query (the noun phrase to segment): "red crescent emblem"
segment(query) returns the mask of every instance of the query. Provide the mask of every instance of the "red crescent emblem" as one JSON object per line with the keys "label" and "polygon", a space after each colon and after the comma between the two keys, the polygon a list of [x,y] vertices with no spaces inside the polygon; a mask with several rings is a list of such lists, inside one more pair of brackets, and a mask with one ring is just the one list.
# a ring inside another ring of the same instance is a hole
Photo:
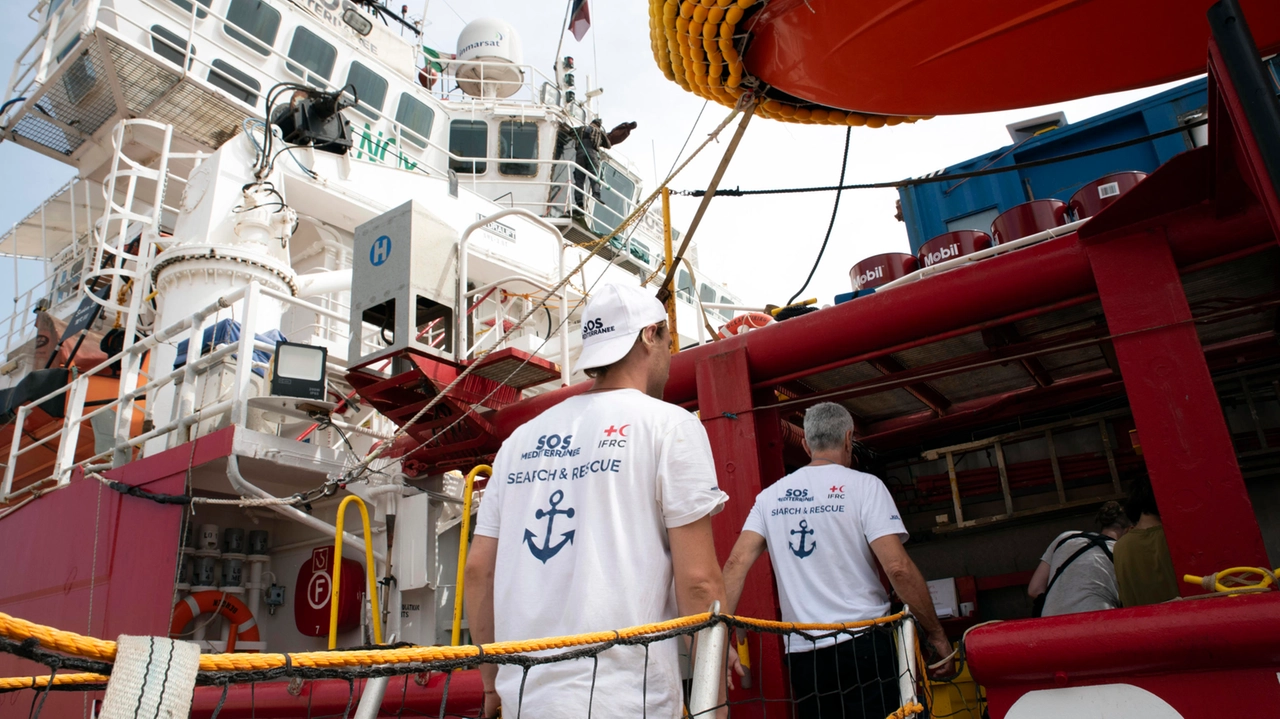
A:
{"label": "red crescent emblem", "polygon": [[618,431],[621,437],[626,437],[625,430],[631,425],[625,424],[620,427]]}

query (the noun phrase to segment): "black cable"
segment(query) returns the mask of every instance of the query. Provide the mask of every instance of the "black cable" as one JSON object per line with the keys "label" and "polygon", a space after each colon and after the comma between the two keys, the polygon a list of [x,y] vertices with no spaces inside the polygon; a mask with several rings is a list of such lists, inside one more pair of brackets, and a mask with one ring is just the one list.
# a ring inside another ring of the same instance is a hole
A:
{"label": "black cable", "polygon": [[550,312],[549,308],[544,305],[543,309],[546,312],[548,325],[547,336],[548,341],[553,333],[552,316]]}
{"label": "black cable", "polygon": [[[1003,167],[966,172],[943,174],[885,182],[829,186],[770,189],[765,190],[719,189],[715,192],[717,197],[725,196],[736,197],[759,195],[793,194],[832,191],[872,189],[893,189],[996,174],[1051,164],[1107,152],[1182,132],[1207,124],[1208,119],[1199,121],[1100,147],[1047,158],[1038,159]],[[702,197],[706,190],[684,190],[675,193],[685,196]]]}
{"label": "black cable", "polygon": [[[784,305],[790,305],[805,291],[812,279],[820,263],[832,233],[836,219],[843,189],[837,189],[828,228],[821,246],[813,265],[803,285],[787,301]],[[843,186],[845,177],[850,146],[852,126],[846,128],[845,144],[838,186]]]}

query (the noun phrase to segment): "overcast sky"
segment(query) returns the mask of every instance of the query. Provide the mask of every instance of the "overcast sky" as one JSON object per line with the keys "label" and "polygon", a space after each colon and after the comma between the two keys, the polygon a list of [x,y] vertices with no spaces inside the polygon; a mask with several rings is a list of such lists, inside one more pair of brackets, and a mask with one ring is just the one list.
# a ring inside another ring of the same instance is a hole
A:
{"label": "overcast sky", "polygon": [[[649,44],[647,0],[591,0],[592,27],[581,43],[566,33],[561,54],[575,56],[580,87],[604,87],[598,106],[607,126],[635,120],[640,126],[618,150],[630,158],[650,189],[672,165],[704,102],[665,79],[655,64]],[[702,271],[729,286],[749,304],[782,303],[800,287],[816,255],[829,221],[834,193],[725,199],[714,200],[697,235]],[[998,113],[946,117],[889,128],[853,130],[846,183],[892,180],[922,175],[1008,144],[1007,123],[1062,109],[1072,123],[1152,94],[1162,87]],[[835,184],[839,175],[844,128],[795,125],[754,118],[721,187],[764,188]],[[806,294],[827,305],[836,294],[850,291],[848,269],[862,258],[883,252],[908,250],[906,228],[894,219],[895,190],[844,192],[828,250]],[[498,17],[512,24],[522,38],[526,62],[551,73],[566,4],[558,0],[429,0],[424,43],[451,53],[464,23],[482,17]],[[6,142],[0,144],[0,227],[10,227],[71,177],[73,169]],[[30,40],[37,26],[26,17],[33,0],[0,0],[0,44],[5,78],[17,52]],[[705,188],[726,144],[712,145],[672,183],[674,189]],[[695,148],[730,110],[709,103],[688,144]],[[696,210],[697,198],[672,198],[675,226],[685,228]],[[0,297],[13,297],[13,265],[0,262]],[[411,16],[421,12],[420,0],[409,0]]]}

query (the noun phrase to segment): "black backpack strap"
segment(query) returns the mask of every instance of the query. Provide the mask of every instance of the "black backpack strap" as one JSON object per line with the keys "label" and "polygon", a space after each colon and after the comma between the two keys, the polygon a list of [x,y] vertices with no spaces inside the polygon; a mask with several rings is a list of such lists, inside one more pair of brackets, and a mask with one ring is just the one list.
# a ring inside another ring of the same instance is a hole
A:
{"label": "black backpack strap", "polygon": [[1103,535],[1091,532],[1079,532],[1063,539],[1055,547],[1055,552],[1067,541],[1078,538],[1084,538],[1088,540],[1086,544],[1075,552],[1059,567],[1050,581],[1043,596],[1047,597],[1049,592],[1068,566],[1085,553],[1095,547],[1101,548],[1109,560],[1114,562],[1113,554],[1108,544],[1110,538]]}

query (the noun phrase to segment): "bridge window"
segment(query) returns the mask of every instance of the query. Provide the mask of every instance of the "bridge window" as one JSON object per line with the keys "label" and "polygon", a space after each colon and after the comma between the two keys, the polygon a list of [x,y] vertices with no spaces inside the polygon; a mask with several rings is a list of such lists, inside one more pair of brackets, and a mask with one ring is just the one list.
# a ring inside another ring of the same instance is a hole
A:
{"label": "bridge window", "polygon": [[677,290],[678,294],[682,295],[686,301],[692,301],[693,295],[693,285],[691,281],[690,276],[687,270],[681,269],[678,274],[677,283]]}
{"label": "bridge window", "polygon": [[[270,54],[270,48],[275,42],[281,18],[280,13],[263,0],[231,0],[226,17],[230,24],[224,25],[224,30],[229,36],[245,45],[257,53],[265,56]],[[244,31],[233,29],[232,24]]]}
{"label": "bridge window", "polygon": [[[722,309],[718,312],[727,319],[732,319],[735,315],[735,310]],[[719,301],[722,304],[734,304],[733,300],[727,296],[721,294]]]}
{"label": "bridge window", "polygon": [[363,114],[372,119],[378,119],[385,102],[388,86],[387,80],[359,62],[352,62],[344,88],[353,87],[358,103],[356,109]]}
{"label": "bridge window", "polygon": [[319,79],[330,80],[336,59],[336,49],[317,35],[304,27],[300,26],[295,30],[287,56],[299,64],[287,63],[287,68],[290,72],[303,78],[309,83],[319,87],[325,85]]}
{"label": "bridge window", "polygon": [[714,288],[708,285],[702,284],[700,292],[700,300],[704,303],[715,303],[717,298],[717,294]]}
{"label": "bridge window", "polygon": [[[536,160],[538,155],[538,125],[534,122],[503,121],[499,125],[499,157],[503,159],[523,159]],[[537,165],[533,163],[513,162],[504,162],[499,165],[499,172],[506,175],[533,176],[537,174]]]}
{"label": "bridge window", "polygon": [[[450,125],[449,153],[457,157],[487,157],[487,122],[475,120],[453,120]],[[449,169],[461,174],[484,174],[487,169],[487,162],[471,162],[450,158]]]}
{"label": "bridge window", "polygon": [[636,186],[634,182],[609,162],[603,162],[599,172],[602,183],[600,190],[600,202],[596,203],[592,214],[595,221],[594,230],[599,233],[607,232],[617,227],[630,212],[629,206],[635,192]]}
{"label": "bridge window", "polygon": [[256,104],[261,86],[259,82],[246,73],[219,59],[214,59],[208,77],[209,83],[252,106]]}
{"label": "bridge window", "polygon": [[[168,0],[170,2],[188,13],[192,12],[193,6],[192,0]],[[198,4],[206,8],[210,7],[212,0],[197,0]],[[208,13],[203,9],[197,9],[197,17],[201,19],[207,17]]]}
{"label": "bridge window", "polygon": [[[163,58],[181,67],[186,56],[188,45],[187,41],[173,32],[160,25],[152,25],[151,30],[151,43],[153,51]],[[193,65],[195,50],[193,46],[190,51],[191,57],[187,59],[188,70]]]}
{"label": "bridge window", "polygon": [[434,118],[434,112],[431,108],[408,93],[402,93],[400,99],[396,115],[396,122],[404,127],[403,140],[410,142],[420,147],[426,147],[427,141],[430,136]]}
{"label": "bridge window", "polygon": [[650,265],[652,256],[647,245],[634,238],[629,241],[629,249],[631,256],[635,258],[646,265]]}

